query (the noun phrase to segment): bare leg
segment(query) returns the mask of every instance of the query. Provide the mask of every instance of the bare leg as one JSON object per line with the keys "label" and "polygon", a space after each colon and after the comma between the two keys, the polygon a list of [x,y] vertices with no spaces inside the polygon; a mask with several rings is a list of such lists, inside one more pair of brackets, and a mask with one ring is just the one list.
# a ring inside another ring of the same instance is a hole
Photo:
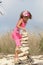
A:
{"label": "bare leg", "polygon": [[18,47],[16,47],[15,51],[15,55],[14,59],[16,63],[18,60]]}

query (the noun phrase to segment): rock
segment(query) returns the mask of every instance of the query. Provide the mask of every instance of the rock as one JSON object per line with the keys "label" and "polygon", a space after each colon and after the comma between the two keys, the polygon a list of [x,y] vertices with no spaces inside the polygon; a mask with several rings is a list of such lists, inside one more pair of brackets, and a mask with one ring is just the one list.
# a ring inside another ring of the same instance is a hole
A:
{"label": "rock", "polygon": [[[23,63],[19,64],[20,65],[43,65],[43,60],[40,58],[43,58],[43,55],[40,55],[36,56],[31,56],[31,58],[35,61],[31,62],[30,61],[29,57],[27,60],[26,57],[25,55],[23,59],[23,57],[21,58]],[[15,61],[14,63],[14,54],[7,54],[9,55],[4,55],[4,57],[2,56],[4,58],[0,58],[0,65],[14,65]],[[5,58],[5,56],[6,56],[6,57]],[[8,58],[8,59],[7,60],[7,58]]]}

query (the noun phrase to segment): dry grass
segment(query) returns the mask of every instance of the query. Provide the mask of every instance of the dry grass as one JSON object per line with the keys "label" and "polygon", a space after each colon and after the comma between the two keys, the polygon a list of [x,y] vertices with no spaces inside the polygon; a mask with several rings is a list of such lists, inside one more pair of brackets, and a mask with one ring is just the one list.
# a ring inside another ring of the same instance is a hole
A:
{"label": "dry grass", "polygon": [[11,38],[10,33],[6,33],[8,34],[2,36],[0,39],[0,52],[3,53],[13,53],[15,49],[15,43]]}
{"label": "dry grass", "polygon": [[[11,35],[9,32],[7,33],[1,37],[0,38],[0,53],[14,53],[15,49],[15,42],[12,40],[10,35]],[[29,33],[29,39],[28,43],[29,43],[30,50],[29,50],[32,55],[40,54],[40,48],[41,50],[40,45],[42,37],[40,33],[40,35],[36,35],[35,33],[30,34],[32,33]],[[41,37],[40,38],[40,36],[41,36]],[[42,41],[42,43],[43,43],[43,42]],[[42,45],[41,46],[42,48]],[[43,51],[42,50],[42,52],[43,52]]]}

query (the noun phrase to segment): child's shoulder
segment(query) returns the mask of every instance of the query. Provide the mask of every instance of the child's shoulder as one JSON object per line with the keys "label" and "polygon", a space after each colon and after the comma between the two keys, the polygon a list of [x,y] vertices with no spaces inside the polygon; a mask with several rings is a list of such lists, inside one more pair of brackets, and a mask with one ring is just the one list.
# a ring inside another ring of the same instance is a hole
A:
{"label": "child's shoulder", "polygon": [[23,21],[22,17],[20,20],[19,18],[19,21]]}
{"label": "child's shoulder", "polygon": [[23,22],[23,19],[22,18],[18,20],[17,24]]}

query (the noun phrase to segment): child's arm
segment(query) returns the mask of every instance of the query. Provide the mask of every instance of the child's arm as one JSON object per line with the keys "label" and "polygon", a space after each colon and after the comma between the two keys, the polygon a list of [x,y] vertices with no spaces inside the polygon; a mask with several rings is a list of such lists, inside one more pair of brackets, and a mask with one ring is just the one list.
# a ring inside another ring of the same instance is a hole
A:
{"label": "child's arm", "polygon": [[26,31],[25,28],[24,28],[20,26],[23,21],[22,19],[18,21],[17,27],[25,31]]}

